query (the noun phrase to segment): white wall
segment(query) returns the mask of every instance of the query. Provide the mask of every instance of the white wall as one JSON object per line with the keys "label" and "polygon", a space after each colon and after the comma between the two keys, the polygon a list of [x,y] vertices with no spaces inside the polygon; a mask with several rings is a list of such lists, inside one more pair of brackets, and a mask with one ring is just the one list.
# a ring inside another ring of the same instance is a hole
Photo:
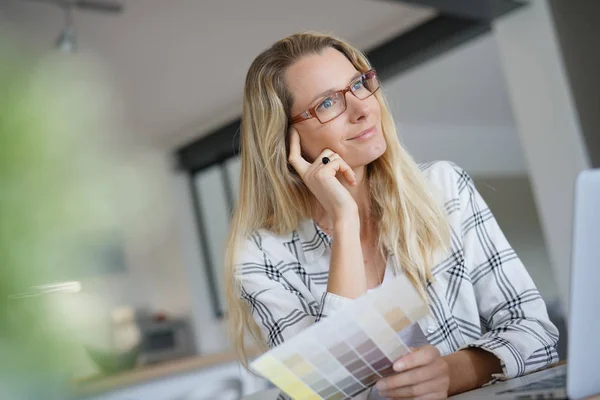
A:
{"label": "white wall", "polygon": [[501,61],[518,130],[541,219],[541,224],[558,284],[564,311],[568,311],[569,280],[574,183],[578,172],[590,165],[566,75],[547,1],[537,0],[529,2],[526,7],[494,22],[494,33],[501,56]]}
{"label": "white wall", "polygon": [[224,321],[215,316],[208,287],[209,283],[204,263],[199,234],[194,215],[194,208],[189,179],[186,173],[181,172],[174,175],[173,188],[177,198],[178,220],[181,242],[179,248],[182,252],[185,265],[185,270],[188,279],[185,286],[191,290],[192,312],[193,322],[196,333],[196,346],[198,351],[202,353],[214,353],[229,350],[230,346]]}
{"label": "white wall", "polygon": [[400,121],[399,126],[399,135],[403,144],[408,150],[417,162],[425,162],[433,160],[444,160],[449,159],[457,163],[471,174],[485,176],[525,176],[527,167],[525,163],[516,129],[511,126],[493,126],[485,125],[475,126],[434,125],[408,125]]}
{"label": "white wall", "polygon": [[108,307],[127,305],[139,308],[147,308],[153,311],[164,311],[174,316],[184,316],[189,314],[192,306],[187,276],[182,258],[180,229],[177,217],[176,199],[172,189],[172,176],[170,158],[164,152],[147,149],[143,151],[132,148],[128,153],[128,166],[118,170],[124,174],[132,174],[126,180],[131,186],[122,190],[121,196],[135,196],[135,199],[124,199],[120,204],[123,219],[118,223],[123,232],[125,259],[125,273],[100,275],[84,280],[84,290],[97,293],[103,297]]}
{"label": "white wall", "polygon": [[130,233],[128,249],[129,257],[129,270],[133,280],[131,286],[138,286],[138,291],[141,295],[139,302],[155,309],[160,309],[179,315],[185,315],[190,312],[192,304],[181,248],[181,236],[177,212],[177,198],[172,188],[173,172],[171,155],[158,150],[154,152],[146,152],[135,167],[143,180],[149,185],[146,201],[139,206],[136,220],[138,225]]}

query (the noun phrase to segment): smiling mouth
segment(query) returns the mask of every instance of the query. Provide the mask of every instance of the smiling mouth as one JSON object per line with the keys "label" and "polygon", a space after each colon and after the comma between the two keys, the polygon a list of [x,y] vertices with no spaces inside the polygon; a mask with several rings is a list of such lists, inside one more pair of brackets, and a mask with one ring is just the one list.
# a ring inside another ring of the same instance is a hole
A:
{"label": "smiling mouth", "polygon": [[355,136],[347,140],[353,140],[363,138],[369,136],[370,136],[375,133],[377,127],[373,126],[370,128],[369,128]]}

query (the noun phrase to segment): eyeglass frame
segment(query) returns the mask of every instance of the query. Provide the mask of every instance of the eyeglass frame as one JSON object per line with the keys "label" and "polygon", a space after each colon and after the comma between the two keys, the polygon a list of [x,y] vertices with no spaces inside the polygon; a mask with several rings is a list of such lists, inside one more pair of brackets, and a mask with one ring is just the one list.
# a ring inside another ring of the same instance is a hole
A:
{"label": "eyeglass frame", "polygon": [[327,123],[335,119],[344,113],[347,109],[347,102],[345,97],[347,92],[352,93],[356,98],[360,100],[364,100],[368,98],[374,94],[379,90],[381,86],[381,82],[379,80],[379,85],[377,89],[372,92],[367,96],[361,99],[351,89],[352,85],[365,75],[373,73],[376,78],[378,79],[377,73],[374,68],[363,73],[354,80],[346,87],[340,90],[334,91],[323,97],[328,97],[341,92],[341,96],[344,100],[345,107],[343,111],[335,117],[325,122],[321,121],[316,112],[316,108],[320,106],[321,102],[319,102],[315,105],[311,107],[307,110],[298,114],[290,119],[290,125],[310,119],[315,118],[322,124]]}

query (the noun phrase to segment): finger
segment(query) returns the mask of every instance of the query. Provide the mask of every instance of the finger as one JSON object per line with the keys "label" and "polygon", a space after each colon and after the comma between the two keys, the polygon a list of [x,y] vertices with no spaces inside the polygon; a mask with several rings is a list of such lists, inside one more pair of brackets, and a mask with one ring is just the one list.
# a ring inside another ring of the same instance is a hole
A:
{"label": "finger", "polygon": [[[349,185],[356,185],[356,175],[346,162],[336,153],[332,153],[329,155],[324,155],[330,159],[330,163],[326,164],[329,168],[334,167],[337,172],[341,173],[344,178]],[[322,152],[322,155],[327,153],[327,149]]]}
{"label": "finger", "polygon": [[326,148],[318,155],[314,162],[314,164],[320,165],[318,164],[323,164],[322,160],[325,156],[326,157],[330,159],[330,161],[334,159],[339,157],[339,155],[333,151],[329,149]]}
{"label": "finger", "polygon": [[326,164],[322,164],[321,169],[327,174],[331,173],[332,177],[340,173],[344,178],[349,185],[356,185],[356,178],[354,172],[342,158],[338,156],[333,156],[330,162]]}
{"label": "finger", "polygon": [[377,388],[381,390],[387,390],[391,388],[398,388],[417,384],[429,381],[439,376],[443,376],[445,371],[443,362],[435,362],[425,366],[419,367],[399,373],[395,373],[387,377],[380,379],[377,384]]}
{"label": "finger", "polygon": [[354,172],[350,167],[344,160],[340,158],[340,168],[339,170],[343,175],[348,184],[353,185],[353,186],[357,184],[356,178],[356,174]]}
{"label": "finger", "polygon": [[419,396],[414,399],[416,400],[433,400],[444,399],[448,398],[448,396],[447,391],[439,391],[441,392],[430,393],[423,396]]}
{"label": "finger", "polygon": [[301,177],[303,177],[310,166],[310,164],[302,157],[301,153],[300,136],[296,129],[292,127],[290,130],[290,152],[288,160]]}
{"label": "finger", "polygon": [[401,399],[408,398],[412,399],[424,396],[428,396],[434,393],[440,393],[447,389],[446,384],[446,380],[443,376],[432,380],[414,385],[406,386],[399,388],[392,389],[381,391],[379,392],[382,397],[388,398]]}
{"label": "finger", "polygon": [[438,349],[434,346],[428,345],[406,355],[395,361],[393,365],[393,369],[398,372],[404,371],[421,366],[428,364],[435,359],[440,357],[440,353]]}

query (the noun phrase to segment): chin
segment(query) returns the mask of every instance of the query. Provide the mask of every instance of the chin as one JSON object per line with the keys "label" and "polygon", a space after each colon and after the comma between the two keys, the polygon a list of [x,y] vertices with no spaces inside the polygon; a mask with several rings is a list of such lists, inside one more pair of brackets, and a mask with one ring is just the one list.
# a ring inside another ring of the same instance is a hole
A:
{"label": "chin", "polygon": [[381,157],[385,153],[387,146],[385,140],[381,140],[381,142],[374,143],[366,149],[364,149],[355,157],[355,161],[353,164],[356,166],[365,166],[371,163]]}

